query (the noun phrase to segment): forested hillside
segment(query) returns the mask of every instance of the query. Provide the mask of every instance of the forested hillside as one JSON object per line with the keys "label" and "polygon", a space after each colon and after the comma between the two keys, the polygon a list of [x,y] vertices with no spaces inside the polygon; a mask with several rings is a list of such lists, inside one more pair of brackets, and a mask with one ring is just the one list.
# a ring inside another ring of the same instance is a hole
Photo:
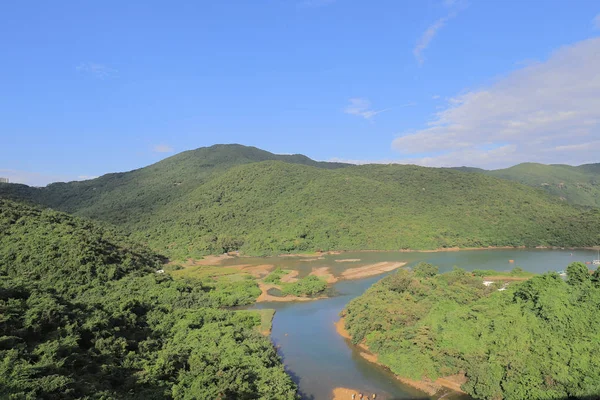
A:
{"label": "forested hillside", "polygon": [[481,173],[522,183],[536,188],[540,188],[553,195],[573,204],[595,207],[600,207],[600,164],[590,164],[578,166],[560,165],[548,165],[532,163],[524,163],[509,168],[489,171],[469,168],[460,168],[460,170]]}
{"label": "forested hillside", "polygon": [[438,276],[436,267],[425,264],[418,265],[413,272],[402,270],[383,279],[347,305],[345,312],[345,323],[354,343],[364,343],[378,356],[378,360],[400,376],[416,379],[434,379],[463,372],[469,380],[461,388],[476,399],[537,399],[598,398],[600,394],[600,315],[597,311],[600,306],[600,273],[589,274],[586,266],[575,262],[567,268],[568,277],[566,282],[555,273],[546,273],[521,283],[511,282],[503,292],[498,290],[502,285],[484,286],[481,278],[459,269]]}
{"label": "forested hillside", "polygon": [[161,257],[112,231],[56,211],[38,209],[0,199],[0,390],[0,398],[21,399],[296,399],[296,387],[286,373],[272,344],[254,329],[261,319],[258,315],[228,311],[221,307],[250,303],[260,292],[254,281],[174,280],[167,275],[155,273]]}
{"label": "forested hillside", "polygon": [[260,150],[236,145],[222,145],[183,153],[142,169],[122,174],[110,174],[91,181],[53,184],[45,188],[31,188],[20,185],[0,185],[0,195],[39,203],[83,216],[114,223],[154,249],[172,258],[196,257],[209,253],[239,250],[248,254],[265,254],[322,250],[378,249],[383,250],[412,249],[432,249],[444,247],[526,246],[590,246],[600,244],[600,213],[596,210],[583,210],[529,186],[477,173],[403,165],[374,165],[350,166],[343,164],[318,163],[300,156],[276,156]]}

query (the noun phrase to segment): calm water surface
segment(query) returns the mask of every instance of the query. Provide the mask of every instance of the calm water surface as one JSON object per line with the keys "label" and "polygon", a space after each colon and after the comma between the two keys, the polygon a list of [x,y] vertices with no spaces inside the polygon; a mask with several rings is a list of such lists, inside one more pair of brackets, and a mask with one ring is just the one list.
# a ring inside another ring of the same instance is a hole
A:
{"label": "calm water surface", "polygon": [[[431,398],[398,382],[389,371],[363,359],[356,348],[336,333],[333,323],[339,319],[339,313],[350,300],[360,295],[369,287],[385,275],[353,281],[341,281],[333,287],[340,295],[329,299],[300,303],[258,303],[253,308],[276,308],[272,332],[272,339],[284,360],[287,370],[297,382],[304,399],[329,399],[334,387],[355,388],[368,393],[377,393],[379,399],[429,399]],[[359,252],[329,255],[320,260],[308,262],[299,257],[252,258],[244,259],[243,263],[256,264],[274,264],[284,268],[299,269],[302,275],[306,275],[315,267],[329,266],[335,275],[348,268],[384,261],[407,261],[409,266],[422,260],[440,266],[440,272],[447,272],[455,265],[467,270],[488,269],[507,271],[517,265],[528,271],[539,273],[565,269],[571,261],[590,261],[595,258],[596,252],[588,250],[519,250],[487,250],[429,253]],[[334,260],[359,258],[361,262],[339,263]],[[239,263],[239,259],[227,262]],[[512,264],[507,260],[515,260]]]}

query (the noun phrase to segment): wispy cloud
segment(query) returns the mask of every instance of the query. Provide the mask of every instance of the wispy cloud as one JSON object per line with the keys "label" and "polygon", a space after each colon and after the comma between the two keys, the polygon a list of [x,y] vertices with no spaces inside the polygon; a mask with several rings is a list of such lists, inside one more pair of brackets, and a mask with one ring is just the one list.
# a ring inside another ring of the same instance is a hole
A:
{"label": "wispy cloud", "polygon": [[599,14],[594,18],[593,22],[594,26],[595,29],[600,30],[600,14]]}
{"label": "wispy cloud", "polygon": [[439,31],[452,19],[457,16],[459,10],[466,7],[467,5],[466,1],[460,0],[444,0],[443,5],[450,10],[447,15],[440,18],[428,27],[418,40],[413,50],[413,54],[420,65],[424,64],[424,52],[428,47]]}
{"label": "wispy cloud", "polygon": [[505,76],[489,87],[466,92],[448,100],[446,105],[423,129],[405,133],[393,141],[392,147],[404,155],[399,162],[435,166],[471,165],[485,167],[503,167],[525,161],[576,164],[597,162],[600,149],[600,62],[600,38],[593,38],[558,49],[546,61],[530,64]]}
{"label": "wispy cloud", "polygon": [[173,147],[165,144],[158,144],[153,147],[153,151],[157,153],[170,153],[174,151]]}
{"label": "wispy cloud", "polygon": [[448,21],[456,16],[456,12],[453,12],[439,19],[432,24],[427,29],[419,39],[414,49],[413,48],[413,53],[418,63],[422,65],[424,62],[424,57],[423,53],[427,48],[440,29],[444,27]]}
{"label": "wispy cloud", "polygon": [[372,110],[371,107],[370,101],[364,98],[352,98],[348,100],[350,104],[343,110],[347,114],[359,116],[369,120],[376,115],[389,110],[390,109]]}
{"label": "wispy cloud", "polygon": [[85,73],[99,79],[104,79],[116,75],[118,71],[105,65],[91,62],[82,63],[76,67],[76,70],[82,73]]}

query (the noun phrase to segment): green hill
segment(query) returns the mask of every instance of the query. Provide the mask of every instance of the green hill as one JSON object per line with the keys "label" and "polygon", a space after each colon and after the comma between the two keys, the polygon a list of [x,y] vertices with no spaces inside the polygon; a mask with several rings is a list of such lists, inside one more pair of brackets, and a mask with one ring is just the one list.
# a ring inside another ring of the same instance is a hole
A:
{"label": "green hill", "polygon": [[122,174],[110,174],[91,181],[54,184],[39,189],[13,185],[0,185],[0,196],[18,197],[83,216],[113,223],[130,232],[136,239],[173,258],[179,258],[237,250],[250,254],[264,254],[335,249],[431,249],[444,247],[525,246],[590,246],[600,243],[600,214],[595,210],[585,211],[525,185],[477,173],[402,165],[374,165],[350,166],[343,164],[316,163],[301,156],[276,156],[257,149],[234,145],[206,148],[180,154],[148,167]]}
{"label": "green hill", "polygon": [[38,209],[0,199],[0,399],[186,399],[193,398],[296,399],[296,387],[285,371],[272,343],[256,331],[262,320],[259,314],[250,312],[240,313],[224,310],[225,306],[250,304],[261,293],[254,280],[231,282],[174,280],[166,274],[155,273],[162,257],[115,232],[60,212]]}
{"label": "green hill", "polygon": [[58,210],[107,221],[118,225],[133,226],[162,207],[194,190],[208,179],[225,171],[233,166],[264,161],[273,160],[330,169],[341,168],[349,164],[320,162],[314,161],[303,155],[276,155],[260,149],[235,144],[211,146],[183,152],[146,167],[123,173],[112,173],[90,180],[51,184],[43,188],[35,188],[24,185],[8,184],[0,184],[0,196],[18,200],[23,200],[44,205]]}
{"label": "green hill", "polygon": [[459,170],[482,173],[497,177],[522,183],[536,188],[540,188],[551,194],[571,203],[585,206],[600,207],[600,164],[590,164],[578,166],[560,165],[548,165],[533,163],[523,163],[509,168],[489,171],[462,167]]}
{"label": "green hill", "polygon": [[597,399],[600,392],[600,334],[600,315],[596,312],[600,304],[600,269],[590,275],[586,265],[576,262],[568,265],[566,282],[555,272],[535,276],[525,282],[510,282],[507,287],[501,280],[486,287],[482,278],[457,268],[446,274],[437,274],[437,267],[423,263],[416,266],[413,271],[401,270],[377,282],[363,294],[350,302],[344,310],[345,326],[355,344],[364,343],[378,356],[378,360],[400,376],[418,380],[427,378],[433,381],[440,377],[456,374],[465,374],[467,381],[461,388],[475,399]]}

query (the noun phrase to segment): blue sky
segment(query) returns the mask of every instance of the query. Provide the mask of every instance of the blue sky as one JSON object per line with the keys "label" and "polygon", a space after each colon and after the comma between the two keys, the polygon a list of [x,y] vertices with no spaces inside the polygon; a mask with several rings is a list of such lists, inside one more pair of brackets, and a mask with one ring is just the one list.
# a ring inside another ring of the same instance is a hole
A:
{"label": "blue sky", "polygon": [[318,160],[342,160],[356,162],[396,162],[435,166],[468,165],[497,169],[525,161],[578,164],[600,161],[600,4],[595,1],[439,0],[339,0],[139,1],[39,1],[0,2],[0,130],[1,140],[0,175],[17,182],[39,185],[58,180],[71,180],[142,167],[179,152],[217,143],[242,143],[278,153],[301,153]]}

